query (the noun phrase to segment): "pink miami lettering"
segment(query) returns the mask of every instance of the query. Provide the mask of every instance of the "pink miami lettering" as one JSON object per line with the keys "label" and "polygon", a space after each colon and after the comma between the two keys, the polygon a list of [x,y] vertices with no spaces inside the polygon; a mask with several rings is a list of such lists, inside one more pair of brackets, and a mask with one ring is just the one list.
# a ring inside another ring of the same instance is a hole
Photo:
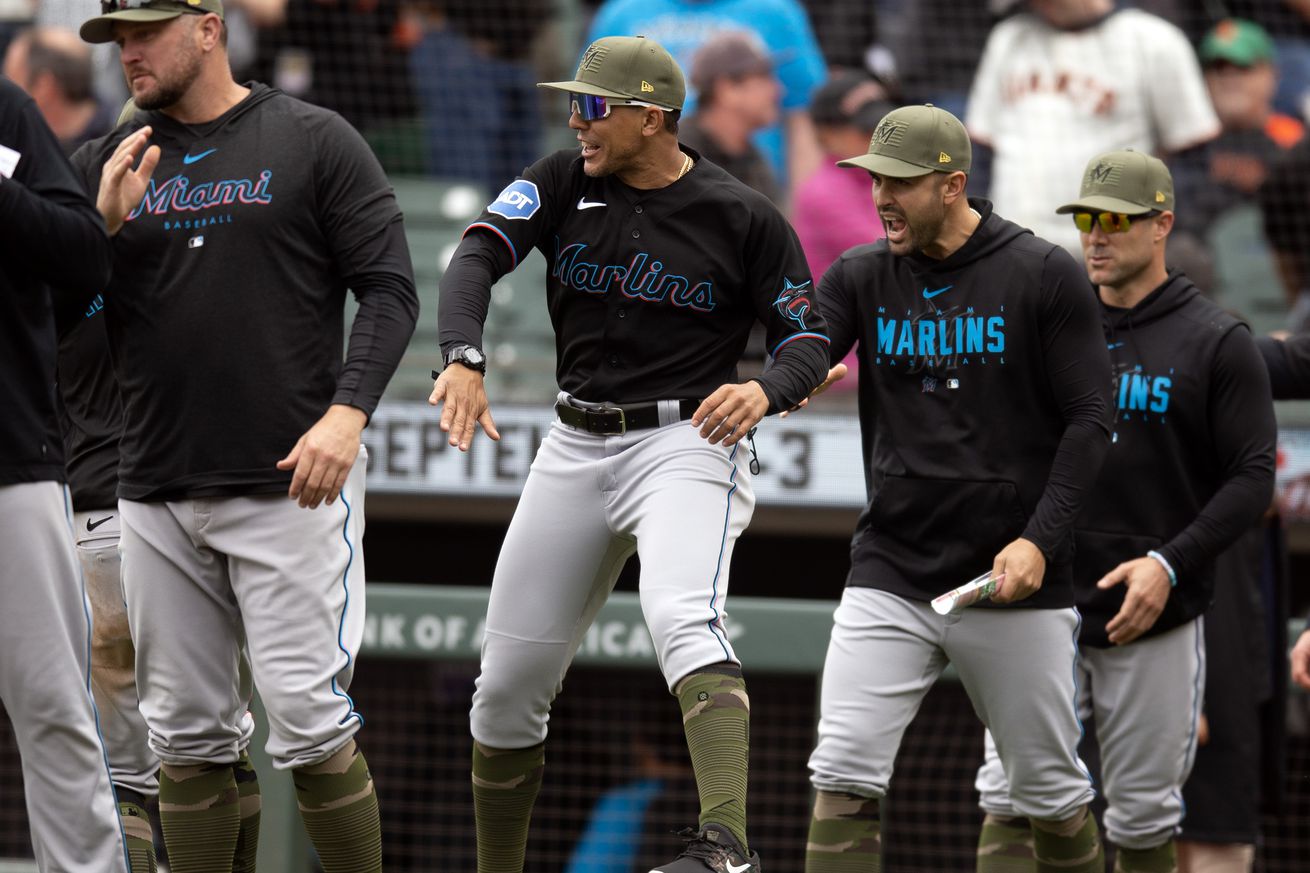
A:
{"label": "pink miami lettering", "polygon": [[189,178],[180,174],[172,177],[158,185],[151,178],[148,189],[141,202],[124,220],[131,221],[143,214],[165,215],[171,212],[198,211],[235,203],[268,205],[273,201],[268,189],[272,175],[271,170],[263,170],[257,180],[247,179],[206,182],[193,187]]}

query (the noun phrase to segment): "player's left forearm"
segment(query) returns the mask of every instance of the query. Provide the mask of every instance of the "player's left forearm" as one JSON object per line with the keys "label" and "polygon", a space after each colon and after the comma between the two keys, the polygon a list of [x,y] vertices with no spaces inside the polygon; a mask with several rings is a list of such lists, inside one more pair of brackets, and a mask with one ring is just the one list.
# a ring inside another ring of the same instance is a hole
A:
{"label": "player's left forearm", "polygon": [[828,356],[827,343],[819,339],[805,338],[790,342],[780,350],[770,366],[757,378],[769,402],[768,415],[792,408],[823,382],[828,373]]}
{"label": "player's left forearm", "polygon": [[351,406],[361,410],[370,417],[387,385],[403,357],[417,322],[418,306],[417,294],[412,279],[396,274],[386,273],[355,281],[360,307],[352,326],[346,357],[332,403]]}

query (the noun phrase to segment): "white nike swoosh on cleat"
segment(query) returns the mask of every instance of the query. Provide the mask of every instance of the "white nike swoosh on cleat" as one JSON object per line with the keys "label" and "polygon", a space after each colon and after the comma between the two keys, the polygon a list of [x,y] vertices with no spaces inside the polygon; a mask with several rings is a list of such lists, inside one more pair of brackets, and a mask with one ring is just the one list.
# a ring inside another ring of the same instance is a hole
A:
{"label": "white nike swoosh on cleat", "polygon": [[729,860],[726,865],[728,873],[743,873],[751,868],[751,864],[748,862],[738,866],[734,866]]}
{"label": "white nike swoosh on cleat", "polygon": [[[583,210],[598,207],[602,207],[608,205],[604,202],[589,202],[585,200],[585,196],[579,199],[576,208],[579,210]],[[660,873],[660,871],[652,871],[652,873]]]}

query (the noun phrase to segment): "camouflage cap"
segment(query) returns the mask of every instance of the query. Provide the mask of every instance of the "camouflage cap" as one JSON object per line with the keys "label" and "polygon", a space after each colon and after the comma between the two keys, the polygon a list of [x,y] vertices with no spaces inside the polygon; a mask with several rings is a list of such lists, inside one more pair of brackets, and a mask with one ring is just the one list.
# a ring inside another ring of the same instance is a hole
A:
{"label": "camouflage cap", "polygon": [[1136,214],[1157,210],[1172,210],[1175,204],[1173,182],[1169,170],[1161,160],[1148,154],[1129,149],[1105,153],[1092,158],[1085,171],[1078,200],[1060,207],[1055,211],[1060,214],[1076,212],[1101,211]]}
{"label": "camouflage cap", "polygon": [[671,110],[683,108],[686,90],[683,74],[674,58],[658,43],[643,36],[617,36],[598,39],[589,46],[580,61],[574,81],[537,83],[539,87],[616,99],[640,101]]}
{"label": "camouflage cap", "polygon": [[929,104],[902,107],[887,113],[875,128],[867,154],[839,161],[837,166],[862,168],[879,175],[894,178],[911,178],[925,175],[931,172],[969,172],[971,167],[971,143],[963,124],[951,113]]}
{"label": "camouflage cap", "polygon": [[89,43],[106,43],[114,41],[113,26],[115,22],[145,23],[169,20],[184,14],[199,14],[212,13],[224,18],[224,12],[221,0],[101,0],[102,14],[83,23],[80,29],[80,38]]}

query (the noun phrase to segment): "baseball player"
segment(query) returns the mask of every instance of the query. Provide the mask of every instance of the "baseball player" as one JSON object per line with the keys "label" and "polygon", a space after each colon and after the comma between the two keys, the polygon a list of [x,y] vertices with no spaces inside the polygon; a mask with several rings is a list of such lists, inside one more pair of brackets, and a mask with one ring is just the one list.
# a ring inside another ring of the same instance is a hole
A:
{"label": "baseball player", "polygon": [[[161,817],[172,868],[180,873],[232,871],[241,836],[240,755],[250,739],[250,679],[240,667],[243,645],[268,714],[273,765],[293,771],[302,817],[326,873],[381,870],[380,832],[373,781],[353,738],[363,722],[348,693],[364,620],[363,497],[365,466],[359,435],[402,354],[416,319],[417,301],[400,212],[380,167],[360,136],[338,116],[257,84],[245,87],[233,81],[224,46],[223,10],[218,0],[117,0],[80,29],[86,41],[116,41],[137,112],[129,122],[75,154],[114,239],[115,272],[104,294],[106,327],[125,408],[118,481],[125,600],[137,652],[136,677],[151,747],[162,762],[159,784]],[[360,302],[344,364],[341,355],[344,300],[348,287]]]}
{"label": "baseball player", "polygon": [[[1115,409],[1111,449],[1075,527],[1075,595],[1082,618],[1078,664],[1080,718],[1094,718],[1101,752],[1107,838],[1118,847],[1116,871],[1152,873],[1177,869],[1173,837],[1183,816],[1182,788],[1193,763],[1205,679],[1203,615],[1214,597],[1214,559],[1244,534],[1266,509],[1273,495],[1276,430],[1267,372],[1247,326],[1204,297],[1184,274],[1166,269],[1165,248],[1174,220],[1174,188],[1169,171],[1158,158],[1128,149],[1094,156],[1085,168],[1079,199],[1056,210],[1072,216],[1081,238],[1087,273],[1098,289],[1104,333],[1112,364]],[[1025,821],[1011,802],[1007,775],[990,740],[977,783],[987,817],[979,847],[979,870],[1013,870],[1019,846],[1030,842]]]}
{"label": "baseball player", "polygon": [[[739,446],[765,414],[794,405],[822,380],[827,356],[824,322],[813,305],[811,280],[794,233],[770,202],[676,140],[677,119],[686,94],[682,72],[664,47],[641,37],[606,37],[589,45],[573,81],[544,84],[570,94],[570,124],[582,148],[545,156],[504,189],[468,230],[442,281],[439,321],[445,364],[431,396],[451,443],[467,450],[476,424],[498,439],[483,387],[482,327],[491,286],[535,246],[544,253],[550,269],[546,298],[557,337],[558,416],[534,461],[494,572],[482,659],[471,711],[479,873],[513,873],[522,869],[529,816],[541,779],[548,712],[578,645],[629,555],[641,556],[640,595],[662,671],[681,708],[701,801],[700,823],[679,859],[658,869],[667,873],[758,871],[759,859],[747,843],[745,809],[750,702],[723,618],[733,544],[750,519],[755,499]],[[774,365],[759,378],[738,384],[735,367],[755,320],[765,322]]]}
{"label": "baseball player", "polygon": [[32,843],[39,870],[66,873],[126,873],[127,858],[87,677],[90,613],[73,548],[54,385],[56,346],[51,287],[98,287],[109,276],[110,250],[104,227],[32,100],[9,80],[0,78],[0,299],[0,459],[0,603],[0,700],[12,721],[21,758]]}
{"label": "baseball player", "polygon": [[[920,702],[948,662],[953,662],[979,716],[994,732],[1018,808],[1033,820],[1039,870],[1103,871],[1089,775],[1075,754],[1081,731],[1075,712],[1074,656],[1078,622],[1071,581],[1071,528],[1108,446],[1107,356],[1087,280],[1068,252],[995,215],[989,202],[964,196],[972,154],[965,128],[953,115],[934,106],[908,106],[889,112],[875,130],[867,153],[839,163],[869,171],[886,239],[848,250],[825,272],[818,295],[832,336],[830,379],[845,371],[837,362],[858,342],[860,414],[870,501],[857,526],[846,590],[838,607],[823,676],[817,745],[809,761],[816,798],[806,857],[807,873],[881,869],[879,802],[887,790],[898,745]],[[989,570],[998,585],[992,602],[944,617],[927,601]]]}
{"label": "baseball player", "polygon": [[[132,873],[153,873],[155,866],[153,831],[146,809],[147,798],[157,795],[159,762],[148,747],[147,728],[140,714],[135,678],[135,654],[122,595],[116,489],[119,435],[122,427],[122,404],[109,356],[103,316],[104,296],[97,292],[89,301],[70,295],[56,307],[58,409],[73,516],[75,546],[93,617],[90,653],[90,680],[127,848]],[[122,114],[125,119],[136,109],[129,101]]]}

